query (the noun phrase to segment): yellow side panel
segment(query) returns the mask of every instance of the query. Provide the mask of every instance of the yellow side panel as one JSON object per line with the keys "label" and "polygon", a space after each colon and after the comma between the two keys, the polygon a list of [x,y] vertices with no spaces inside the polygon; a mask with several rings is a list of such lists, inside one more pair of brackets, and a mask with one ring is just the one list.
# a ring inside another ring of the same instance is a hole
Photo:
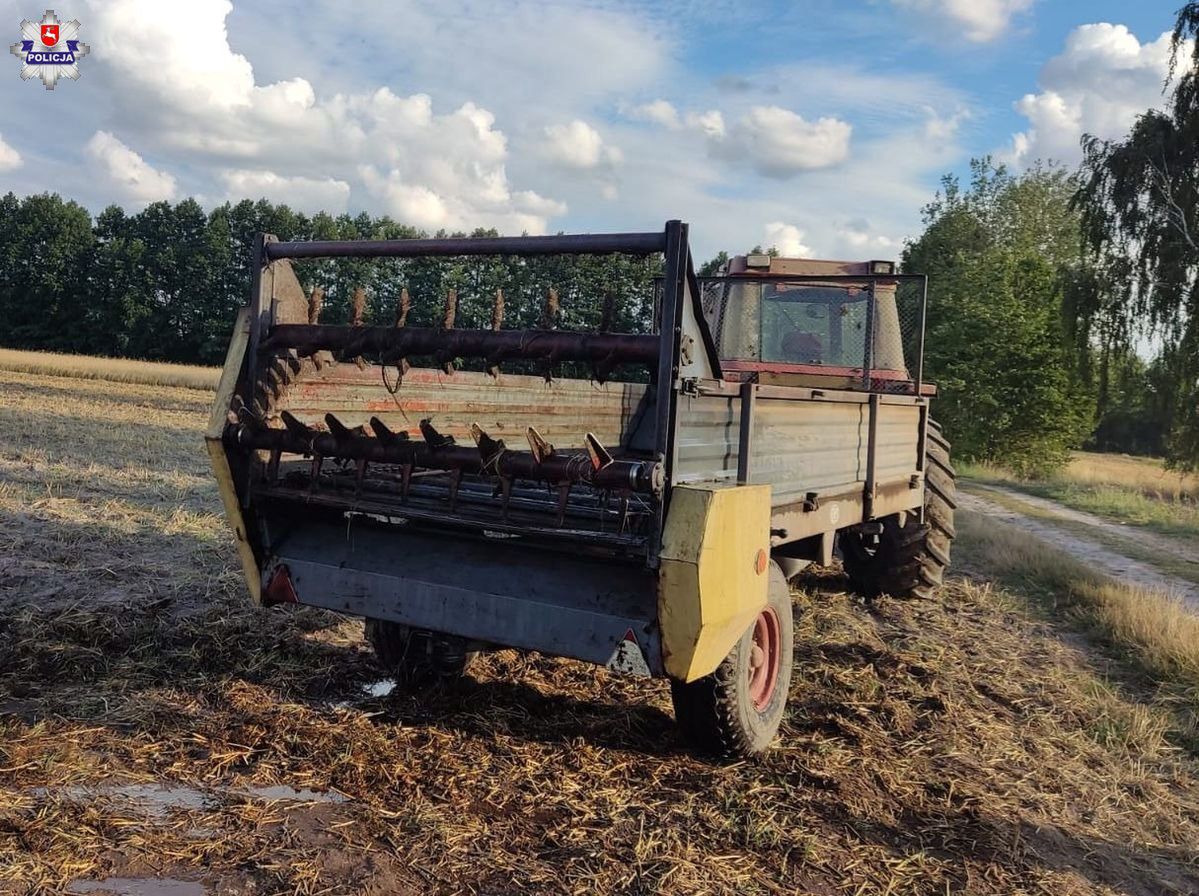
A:
{"label": "yellow side panel", "polygon": [[767,602],[771,488],[767,485],[730,487],[683,485],[673,488],[660,557],[658,616],[662,634],[664,665],[668,674],[681,681],[693,681],[715,670]]}
{"label": "yellow side panel", "polygon": [[220,440],[224,431],[240,371],[249,344],[250,314],[249,308],[244,308],[239,311],[217,389],[216,395],[205,434],[207,439]]}
{"label": "yellow side panel", "polygon": [[240,505],[224,448],[219,440],[206,439],[206,443],[226,514],[235,536],[237,548],[251,599],[256,604],[261,604],[261,582],[257,561],[247,540]]}
{"label": "yellow side panel", "polygon": [[206,446],[217,482],[227,518],[233,531],[251,599],[256,603],[261,603],[261,583],[257,561],[248,542],[240,504],[222,440],[222,436],[244,357],[248,347],[250,318],[248,308],[239,312],[218,387],[216,396],[205,435]]}

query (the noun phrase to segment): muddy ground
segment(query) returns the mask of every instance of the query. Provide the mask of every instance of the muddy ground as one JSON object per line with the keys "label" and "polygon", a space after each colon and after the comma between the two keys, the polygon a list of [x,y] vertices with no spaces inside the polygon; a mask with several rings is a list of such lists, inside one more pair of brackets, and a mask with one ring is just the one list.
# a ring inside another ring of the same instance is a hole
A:
{"label": "muddy ground", "polygon": [[[201,893],[922,893],[1199,893],[1199,766],[1172,734],[1171,717],[1129,671],[1036,608],[974,579],[956,579],[935,602],[865,604],[847,594],[837,572],[808,579],[797,592],[796,680],[780,743],[763,761],[721,768],[689,755],[673,731],[667,689],[567,661],[501,652],[482,659],[464,681],[420,695],[381,692],[382,671],[361,639],[361,623],[319,611],[248,608],[199,443],[208,397],[204,392],[0,373],[0,893],[127,892],[197,896]],[[967,572],[970,545],[958,545]]]}

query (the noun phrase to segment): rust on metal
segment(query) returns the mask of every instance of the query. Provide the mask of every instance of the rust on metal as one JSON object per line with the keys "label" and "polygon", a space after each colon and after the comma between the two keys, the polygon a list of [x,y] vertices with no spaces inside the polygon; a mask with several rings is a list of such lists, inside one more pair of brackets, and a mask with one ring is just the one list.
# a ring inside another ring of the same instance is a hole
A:
{"label": "rust on metal", "polygon": [[[491,329],[496,332],[501,331],[504,314],[504,294],[501,288],[496,289],[491,322]],[[488,373],[494,378],[498,378],[500,371],[500,367],[498,363],[491,363],[488,367]]]}
{"label": "rust on metal", "polygon": [[324,288],[318,286],[314,286],[309,297],[307,318],[310,325],[314,325],[318,324],[325,294]]}
{"label": "rust on metal", "polygon": [[398,329],[406,326],[407,320],[411,307],[411,301],[408,288],[404,286],[401,291],[395,325]]}
{"label": "rust on metal", "polygon": [[612,332],[615,326],[616,300],[613,292],[610,288],[605,290],[603,298],[600,327],[600,332],[607,333]]}
{"label": "rust on metal", "polygon": [[310,356],[320,351],[342,352],[350,356],[373,355],[391,358],[414,356],[481,358],[498,363],[505,360],[580,361],[614,364],[656,365],[660,349],[659,336],[644,334],[598,334],[556,330],[508,331],[372,326],[352,328],[324,325],[288,324],[274,327],[262,345],[265,352],[281,352],[294,349],[300,356]]}
{"label": "rust on metal", "polygon": [[529,426],[526,431],[526,436],[530,446],[530,449],[537,463],[540,463],[554,454],[554,446],[546,440],[533,426]]}
{"label": "rust on metal", "polygon": [[351,326],[356,327],[362,327],[364,323],[364,317],[366,301],[366,293],[365,289],[361,287],[356,287],[352,295],[352,303]]}
{"label": "rust on metal", "polygon": [[504,315],[505,301],[502,289],[497,288],[495,295],[491,324],[491,329],[498,332],[501,329]]}
{"label": "rust on metal", "polygon": [[[453,330],[456,316],[458,299],[457,290],[451,287],[447,292],[443,321],[443,329],[447,331]],[[456,355],[450,348],[446,347],[436,353],[436,357],[440,362],[441,369],[448,375],[453,374],[455,369],[454,360]]]}
{"label": "rust on metal", "polygon": [[325,414],[326,431],[304,423],[285,410],[280,415],[284,428],[269,428],[250,418],[227,427],[227,437],[246,448],[310,456],[313,460],[313,477],[319,476],[323,460],[337,459],[408,466],[413,468],[495,476],[542,482],[554,485],[581,483],[600,488],[654,495],[662,489],[663,473],[659,462],[615,459],[588,433],[586,452],[546,454],[539,458],[532,452],[509,450],[502,442],[487,436],[480,426],[475,447],[459,446],[452,435],[440,433],[428,419],[420,421],[421,441],[410,439],[407,434],[391,431],[377,416],[370,419],[371,436],[364,427],[347,427],[331,414]]}
{"label": "rust on metal", "polygon": [[597,472],[609,466],[613,461],[611,454],[607,451],[594,434],[588,432],[585,437],[586,448],[593,468]]}

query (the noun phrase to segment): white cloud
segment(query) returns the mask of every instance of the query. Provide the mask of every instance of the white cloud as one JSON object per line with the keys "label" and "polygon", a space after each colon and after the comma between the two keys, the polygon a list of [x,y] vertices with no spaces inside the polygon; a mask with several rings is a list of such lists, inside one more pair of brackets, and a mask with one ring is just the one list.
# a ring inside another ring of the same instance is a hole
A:
{"label": "white cloud", "polygon": [[629,119],[652,123],[669,130],[679,130],[685,128],[709,138],[719,139],[724,137],[727,131],[722,113],[716,109],[699,112],[689,112],[684,117],[672,103],[662,99],[658,99],[649,103],[622,108],[623,114]]}
{"label": "white cloud", "polygon": [[336,214],[346,211],[351,190],[350,184],[345,181],[332,178],[312,178],[300,176],[283,176],[268,170],[241,170],[222,170],[220,177],[226,188],[226,197],[233,202],[247,198],[253,199],[264,198],[276,203],[284,203],[297,211],[312,212],[325,211]]}
{"label": "white cloud", "polygon": [[949,25],[971,42],[984,43],[997,39],[1006,32],[1015,16],[1029,10],[1036,0],[891,0],[896,6],[913,11],[932,21]]}
{"label": "white cloud", "polygon": [[1123,25],[1101,23],[1078,26],[1067,38],[1063,52],[1045,64],[1039,79],[1040,93],[1026,94],[1014,107],[1029,120],[1029,128],[1015,135],[1005,158],[1019,166],[1040,158],[1075,163],[1081,156],[1079,140],[1085,132],[1108,140],[1124,136],[1139,114],[1164,104],[1162,86],[1168,72],[1170,53],[1170,33],[1163,33],[1157,40],[1143,44]]}
{"label": "white cloud", "polygon": [[849,156],[849,145],[852,128],[850,124],[832,117],[823,117],[811,123],[790,110],[775,106],[753,106],[726,135],[716,135],[712,142],[715,153],[727,159],[747,159],[758,173],[771,178],[788,178],[804,171],[831,167],[844,161]]}
{"label": "white cloud", "polygon": [[[399,221],[432,231],[468,228],[479,225],[477,219],[482,208],[478,200],[432,189],[422,184],[406,181],[397,168],[384,172],[372,166],[363,166],[359,172],[363,182],[370,191],[380,196],[386,209]],[[530,190],[503,196],[504,218],[509,232],[545,233],[545,222],[548,217],[566,214],[566,204],[546,199]]]}
{"label": "white cloud", "polygon": [[925,110],[924,135],[931,141],[948,141],[956,138],[963,123],[971,119],[973,115],[969,109],[960,108],[948,116],[943,115],[929,105]]}
{"label": "white cloud", "polygon": [[729,128],[721,111],[712,109],[680,117],[676,108],[665,100],[658,100],[653,103],[632,108],[626,113],[632,118],[654,122],[669,130],[677,130],[683,127],[704,137],[712,155],[727,161],[748,161],[757,172],[767,177],[785,179],[804,171],[832,167],[848,158],[852,126],[837,118],[823,117],[811,123],[795,112],[776,106],[753,105]]}
{"label": "white cloud", "polygon": [[722,113],[718,110],[714,109],[699,113],[691,113],[687,115],[686,120],[687,127],[697,131],[709,138],[719,139],[725,137],[727,130]]}
{"label": "white cloud", "polygon": [[568,123],[547,126],[544,130],[547,141],[544,152],[549,159],[568,168],[584,170],[619,164],[624,158],[619,148],[607,145],[598,131],[584,121],[576,119]]}
{"label": "white cloud", "polygon": [[[282,200],[289,188],[305,202],[329,199],[344,208],[352,198],[358,207],[395,214],[414,224],[460,230],[489,225],[506,232],[545,232],[549,215],[562,213],[564,205],[527,190],[513,190],[508,177],[509,142],[490,111],[468,100],[448,112],[438,112],[428,94],[398,95],[386,87],[321,97],[303,77],[258,84],[250,61],[230,48],[225,22],[232,8],[228,0],[194,0],[168,17],[154,0],[92,0],[90,31],[97,53],[122,82],[121,131],[197,164],[240,174],[259,172],[246,182],[255,188],[276,190]],[[139,41],[150,47],[146,54],[127,54],[128,23],[135,21],[145,28]],[[606,146],[600,156],[613,165],[619,158],[618,151]]]}
{"label": "white cloud", "polygon": [[764,241],[763,245],[767,248],[776,248],[783,257],[799,258],[812,256],[813,252],[804,242],[805,235],[803,231],[796,226],[779,221],[775,221],[766,224],[764,228]]}
{"label": "white cloud", "polygon": [[837,241],[851,251],[855,257],[867,260],[865,256],[889,258],[894,258],[902,249],[902,242],[877,232],[866,218],[858,218],[846,222],[836,228]]}
{"label": "white cloud", "polygon": [[658,99],[651,102],[631,107],[626,114],[632,119],[655,123],[669,129],[678,129],[682,124],[678,111],[672,103],[662,99]]}
{"label": "white cloud", "polygon": [[23,160],[20,154],[0,136],[0,172],[5,172],[12,171],[18,168],[23,164]]}
{"label": "white cloud", "polygon": [[[901,239],[919,227],[919,212],[941,173],[963,164],[974,128],[958,127],[953,113],[973,99],[933,70],[912,71],[907,61],[818,49],[801,63],[772,64],[760,54],[736,53],[720,62],[731,76],[718,83],[693,54],[696,20],[625,0],[563,5],[559,0],[511,0],[502,17],[476,0],[449,0],[434,6],[414,0],[363,0],[351,16],[331,0],[305,0],[301,15],[277,19],[277,3],[247,4],[194,0],[180,21],[162,25],[162,5],[130,0],[79,0],[86,38],[96,48],[82,88],[60,96],[63,151],[40,147],[36,166],[22,142],[26,165],[7,180],[17,190],[57,189],[97,209],[123,195],[70,152],[103,128],[179,179],[179,189],[220,201],[241,188],[299,203],[304,195],[333,208],[391,214],[430,229],[491,225],[505,231],[653,229],[669,216],[689,220],[698,257],[722,248],[741,251],[764,239],[764,223],[782,223],[801,231],[800,244],[828,257],[885,257],[894,253],[859,245],[862,239]],[[801,167],[830,160],[827,152],[774,153],[771,141],[748,141],[750,108],[774,105],[816,128],[823,113],[853,129],[826,167]],[[622,149],[625,163],[580,168],[547,162],[545,127],[582,121],[602,137],[602,147]],[[0,93],[7,120],[32,121],[44,113],[41,93],[13,90]],[[128,53],[129,21],[152,25],[151,65]],[[790,42],[808,23],[787,16],[775,22],[777,41]],[[658,120],[640,121],[630,115],[633,102],[654,106]],[[859,218],[871,221],[866,238],[844,223]],[[385,82],[374,62],[393,57]]]}
{"label": "white cloud", "polygon": [[137,203],[146,203],[175,198],[177,186],[175,178],[168,173],[159,171],[150,165],[137,153],[107,131],[97,131],[85,146],[85,153],[97,172],[127,200]]}

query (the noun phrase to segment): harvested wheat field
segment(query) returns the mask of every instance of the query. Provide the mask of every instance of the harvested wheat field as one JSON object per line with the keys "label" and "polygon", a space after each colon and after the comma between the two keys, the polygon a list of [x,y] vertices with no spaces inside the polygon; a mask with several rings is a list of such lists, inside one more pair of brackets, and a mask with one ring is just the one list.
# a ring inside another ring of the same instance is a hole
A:
{"label": "harvested wheat field", "polygon": [[1122,661],[1023,598],[976,579],[956,579],[935,602],[866,604],[846,594],[839,575],[815,576],[793,595],[798,613],[793,707],[777,747],[760,763],[720,767],[688,755],[674,732],[665,684],[623,679],[578,663],[500,652],[481,660],[466,681],[422,695],[372,695],[382,673],[362,639],[362,624],[320,611],[248,608],[200,442],[209,395],[197,390],[7,372],[0,382],[0,893],[82,892],[102,881],[168,881],[172,893],[449,893],[1186,894],[1199,892],[1199,769],[1180,732],[1179,711]]}

